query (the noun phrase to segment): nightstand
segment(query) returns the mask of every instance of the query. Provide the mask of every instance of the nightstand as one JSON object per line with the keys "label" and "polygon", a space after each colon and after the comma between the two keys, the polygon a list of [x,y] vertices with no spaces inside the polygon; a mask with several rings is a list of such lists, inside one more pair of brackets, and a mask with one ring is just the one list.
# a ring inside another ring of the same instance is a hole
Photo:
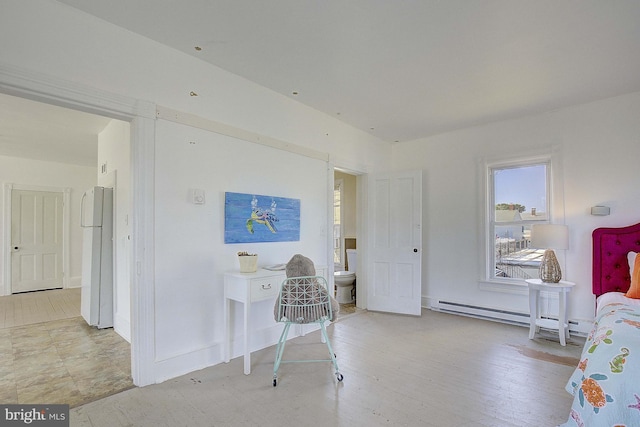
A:
{"label": "nightstand", "polygon": [[[530,325],[529,339],[533,339],[536,332],[538,332],[540,327],[551,329],[558,330],[560,345],[566,346],[566,338],[570,337],[569,332],[567,314],[567,294],[575,285],[575,283],[561,280],[559,283],[549,283],[543,282],[539,279],[526,279],[529,291]],[[540,291],[558,293],[559,303],[559,307],[558,320],[549,319],[540,317]]]}

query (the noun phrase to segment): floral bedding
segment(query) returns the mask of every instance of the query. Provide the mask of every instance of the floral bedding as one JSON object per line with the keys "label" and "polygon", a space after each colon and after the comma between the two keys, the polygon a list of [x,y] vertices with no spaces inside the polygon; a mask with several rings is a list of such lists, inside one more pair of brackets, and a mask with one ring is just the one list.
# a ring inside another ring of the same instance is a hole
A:
{"label": "floral bedding", "polygon": [[619,303],[612,303],[606,305],[599,310],[592,330],[588,336],[578,366],[567,383],[566,390],[574,397],[568,421],[560,427],[589,427],[608,426],[624,427],[640,426],[640,307]]}

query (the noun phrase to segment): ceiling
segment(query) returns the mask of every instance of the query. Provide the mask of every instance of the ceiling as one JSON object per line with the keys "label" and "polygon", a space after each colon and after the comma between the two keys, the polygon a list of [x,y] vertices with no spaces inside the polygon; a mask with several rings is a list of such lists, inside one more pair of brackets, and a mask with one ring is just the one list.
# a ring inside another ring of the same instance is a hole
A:
{"label": "ceiling", "polygon": [[547,111],[640,90],[640,1],[636,0],[326,0],[135,0],[58,0],[64,3],[211,63],[330,115],[388,142],[412,140],[460,128]]}
{"label": "ceiling", "polygon": [[[554,110],[640,90],[640,0],[395,0],[278,0],[274,1],[222,0],[58,0],[63,3],[225,69],[325,113],[390,143],[414,140],[457,129]],[[0,129],[0,149],[6,144],[7,134],[3,125]],[[47,142],[45,148],[54,149],[54,142]],[[33,121],[26,129],[35,133]],[[50,123],[47,135],[54,135]]]}
{"label": "ceiling", "polygon": [[97,136],[105,127],[111,119],[12,96],[0,94],[0,155],[15,157],[45,160],[55,162],[97,167]]}

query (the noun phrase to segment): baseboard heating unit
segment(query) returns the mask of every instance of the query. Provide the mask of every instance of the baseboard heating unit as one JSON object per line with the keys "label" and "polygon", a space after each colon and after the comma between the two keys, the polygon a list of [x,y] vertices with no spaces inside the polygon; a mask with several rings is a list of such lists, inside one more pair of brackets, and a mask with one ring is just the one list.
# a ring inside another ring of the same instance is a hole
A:
{"label": "baseboard heating unit", "polygon": [[433,310],[444,312],[497,321],[498,321],[525,326],[529,326],[529,313],[525,313],[477,306],[447,301],[438,300],[436,304],[431,307]]}
{"label": "baseboard heating unit", "polygon": [[[472,305],[442,300],[438,300],[437,303],[431,305],[431,309],[437,311],[477,318],[505,323],[528,327],[530,324],[530,318],[529,313],[519,312]],[[592,324],[591,322],[586,322],[582,325],[583,322],[569,320],[569,329],[571,333],[576,333],[579,335],[584,335],[589,331]]]}

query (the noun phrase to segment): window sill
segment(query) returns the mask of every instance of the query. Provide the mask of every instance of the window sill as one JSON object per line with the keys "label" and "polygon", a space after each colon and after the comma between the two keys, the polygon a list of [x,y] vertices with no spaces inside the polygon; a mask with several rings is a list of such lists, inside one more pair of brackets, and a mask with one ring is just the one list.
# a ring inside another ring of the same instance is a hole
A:
{"label": "window sill", "polygon": [[478,286],[480,290],[491,292],[498,292],[514,294],[523,295],[528,295],[528,287],[525,281],[514,281],[512,282],[500,281],[480,280]]}

